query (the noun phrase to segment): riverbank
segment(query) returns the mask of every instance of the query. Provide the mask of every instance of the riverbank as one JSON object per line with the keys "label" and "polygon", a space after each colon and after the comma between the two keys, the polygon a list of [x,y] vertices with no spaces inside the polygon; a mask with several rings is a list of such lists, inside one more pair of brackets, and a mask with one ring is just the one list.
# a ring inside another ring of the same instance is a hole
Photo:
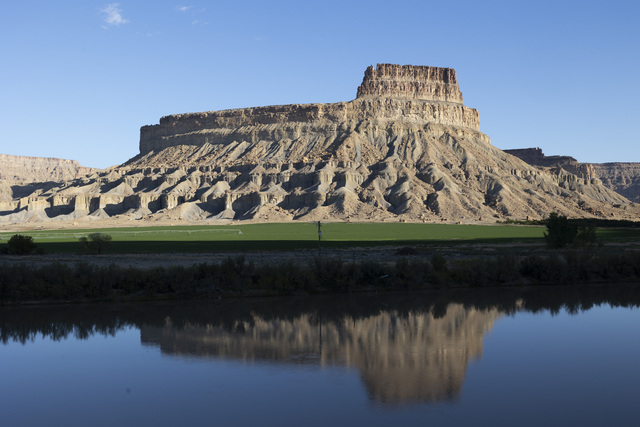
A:
{"label": "riverbank", "polygon": [[633,247],[577,249],[551,251],[538,246],[471,246],[448,248],[429,247],[355,248],[326,251],[259,252],[216,254],[87,255],[83,256],[61,255],[0,258],[0,303],[17,304],[36,301],[67,302],[244,297],[260,295],[288,295],[374,291],[453,288],[511,287],[515,286],[634,282],[640,281],[640,251]]}

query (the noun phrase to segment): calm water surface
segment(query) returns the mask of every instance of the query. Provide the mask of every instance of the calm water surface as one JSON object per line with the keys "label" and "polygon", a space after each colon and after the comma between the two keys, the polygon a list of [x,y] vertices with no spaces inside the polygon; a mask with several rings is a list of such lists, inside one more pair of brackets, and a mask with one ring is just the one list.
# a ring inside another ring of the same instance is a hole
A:
{"label": "calm water surface", "polygon": [[5,426],[245,425],[249,426],[406,425],[638,425],[640,421],[640,299],[636,287],[626,286],[609,290],[584,289],[468,292],[456,294],[428,293],[396,295],[319,297],[252,301],[19,308],[0,307],[0,423]]}

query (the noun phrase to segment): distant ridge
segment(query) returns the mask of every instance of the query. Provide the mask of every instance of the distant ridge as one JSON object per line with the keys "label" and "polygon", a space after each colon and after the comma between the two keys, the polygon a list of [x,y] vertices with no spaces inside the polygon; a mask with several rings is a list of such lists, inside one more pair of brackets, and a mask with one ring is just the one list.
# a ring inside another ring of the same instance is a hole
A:
{"label": "distant ridge", "polygon": [[540,148],[528,148],[526,149],[508,149],[504,151],[517,157],[532,165],[551,168],[556,167],[560,167],[567,171],[579,175],[598,179],[608,188],[636,203],[640,202],[640,163],[636,162],[585,163],[578,162],[575,158],[568,156],[545,156]]}
{"label": "distant ridge", "polygon": [[59,182],[70,180],[98,171],[99,169],[84,167],[74,160],[69,160],[56,158],[20,156],[0,154],[0,180],[25,183],[36,182],[46,182],[50,181]]}

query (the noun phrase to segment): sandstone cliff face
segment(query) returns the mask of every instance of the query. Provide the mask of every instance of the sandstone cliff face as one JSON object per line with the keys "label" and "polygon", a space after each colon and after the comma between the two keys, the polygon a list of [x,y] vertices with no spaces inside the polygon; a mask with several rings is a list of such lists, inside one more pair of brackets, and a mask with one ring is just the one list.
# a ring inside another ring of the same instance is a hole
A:
{"label": "sandstone cliff face", "polygon": [[567,156],[545,156],[540,148],[530,148],[526,149],[513,149],[504,151],[521,159],[529,164],[557,170],[559,168],[586,179],[597,179],[606,187],[614,191],[633,202],[640,202],[640,163],[624,163],[620,162],[610,163],[580,163],[575,158]]}
{"label": "sandstone cliff face", "polygon": [[[487,136],[479,134],[479,116],[477,111],[460,104],[421,101],[409,99],[377,98],[360,98],[350,102],[328,104],[287,105],[173,115],[161,118],[159,125],[141,127],[140,154],[156,153],[168,147],[183,145],[201,146],[205,144],[225,146],[235,143],[259,144],[272,143],[294,143],[301,150],[312,150],[318,153],[325,153],[336,139],[343,139],[369,125],[376,129],[382,130],[394,123],[412,123],[418,125],[435,124],[460,127],[475,131],[488,142]],[[278,160],[286,160],[281,156]]]}
{"label": "sandstone cliff face", "polygon": [[86,175],[90,174],[98,170],[81,166],[77,161],[54,158],[49,158],[18,156],[0,154],[0,180],[5,181],[25,183],[50,181],[59,182],[70,180]]}
{"label": "sandstone cliff face", "polygon": [[157,125],[141,127],[140,154],[119,167],[54,186],[13,188],[10,201],[2,202],[0,221],[11,222],[76,219],[98,219],[110,216],[151,219],[226,220],[232,219],[277,221],[300,220],[431,221],[494,222],[497,218],[538,219],[554,211],[573,217],[594,216],[633,219],[639,217],[640,208],[618,194],[604,187],[589,168],[537,168],[492,146],[488,137],[479,131],[479,111],[463,105],[454,69],[380,64],[367,70],[355,100],[341,103],[273,106],[164,116]]}
{"label": "sandstone cliff face", "polygon": [[509,149],[503,151],[521,159],[531,165],[545,167],[558,172],[560,167],[564,172],[568,172],[586,180],[593,180],[598,178],[592,165],[578,162],[575,158],[568,156],[545,156],[540,148],[529,148],[527,149]]}
{"label": "sandstone cliff face", "polygon": [[589,165],[594,169],[595,175],[601,180],[604,185],[622,195],[633,202],[640,203],[640,163],[593,163]]}
{"label": "sandstone cliff face", "polygon": [[444,101],[463,104],[462,94],[457,83],[455,69],[424,66],[403,66],[392,64],[379,64],[375,69],[372,65],[366,69],[364,79],[357,92],[357,98],[371,97],[378,98],[397,98],[416,99],[430,101]]}

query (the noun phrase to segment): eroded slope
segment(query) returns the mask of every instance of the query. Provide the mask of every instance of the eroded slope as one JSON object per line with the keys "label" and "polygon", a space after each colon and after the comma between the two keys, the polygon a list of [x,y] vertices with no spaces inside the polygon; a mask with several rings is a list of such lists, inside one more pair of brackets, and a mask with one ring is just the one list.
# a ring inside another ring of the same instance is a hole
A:
{"label": "eroded slope", "polygon": [[213,220],[232,219],[278,221],[293,220],[441,221],[490,222],[504,218],[524,219],[546,217],[552,210],[570,216],[592,216],[637,219],[639,207],[602,185],[600,180],[579,171],[570,172],[562,168],[539,169],[492,146],[488,137],[479,131],[479,112],[463,105],[454,70],[381,64],[368,68],[355,100],[341,103],[274,106],[165,116],[158,124],[141,128],[140,154],[123,165],[57,186],[12,189],[11,199],[2,202],[3,221],[53,220],[117,218]]}

